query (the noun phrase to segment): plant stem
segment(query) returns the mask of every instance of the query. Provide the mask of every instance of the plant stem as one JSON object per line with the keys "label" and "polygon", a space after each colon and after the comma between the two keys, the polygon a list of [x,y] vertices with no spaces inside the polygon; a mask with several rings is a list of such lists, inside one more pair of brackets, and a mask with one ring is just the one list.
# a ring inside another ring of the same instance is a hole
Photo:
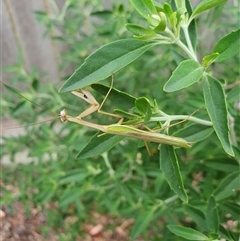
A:
{"label": "plant stem", "polygon": [[177,38],[175,42],[181,49],[182,47],[182,49],[189,57],[197,62],[198,62],[197,58],[194,52],[193,54],[182,41],[178,39]]}
{"label": "plant stem", "polygon": [[104,152],[102,155],[103,158],[107,167],[109,170],[109,174],[111,178],[113,178],[115,173],[115,172],[112,167],[109,161],[107,154],[107,152]]}
{"label": "plant stem", "polygon": [[172,202],[173,202],[179,198],[177,195],[175,195],[163,201],[166,203],[167,204],[168,204]]}
{"label": "plant stem", "polygon": [[[193,50],[192,52],[180,39],[176,38],[174,34],[167,28],[166,27],[165,31],[171,38],[174,42],[176,44],[186,53],[189,57],[197,62],[198,62],[197,58]],[[190,42],[190,38],[188,38],[189,40]]]}
{"label": "plant stem", "polygon": [[188,28],[184,26],[182,26],[186,41],[189,49],[195,57],[195,60],[198,61],[197,58],[197,57],[193,48],[191,40],[189,35]]}
{"label": "plant stem", "polygon": [[197,123],[200,124],[208,126],[212,126],[212,122],[210,121],[204,120],[196,117],[190,116],[190,117],[186,115],[171,115],[173,116],[161,117],[153,117],[148,121],[150,122],[167,121],[179,120],[183,120],[186,119]]}

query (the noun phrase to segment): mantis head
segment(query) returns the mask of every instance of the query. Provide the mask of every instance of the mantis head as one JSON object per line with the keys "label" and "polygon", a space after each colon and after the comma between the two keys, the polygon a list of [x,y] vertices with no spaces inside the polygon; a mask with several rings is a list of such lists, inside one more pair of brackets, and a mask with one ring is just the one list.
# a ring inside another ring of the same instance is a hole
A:
{"label": "mantis head", "polygon": [[67,120],[67,113],[65,109],[63,109],[60,113],[60,118],[62,122],[66,122]]}

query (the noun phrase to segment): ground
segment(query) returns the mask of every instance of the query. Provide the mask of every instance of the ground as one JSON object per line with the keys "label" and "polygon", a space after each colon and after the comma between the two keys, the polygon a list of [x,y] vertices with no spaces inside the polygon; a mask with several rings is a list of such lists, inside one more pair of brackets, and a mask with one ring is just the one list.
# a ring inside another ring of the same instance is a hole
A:
{"label": "ground", "polygon": [[[65,228],[61,229],[56,230],[52,227],[47,227],[47,216],[45,212],[39,208],[35,208],[31,204],[27,209],[20,201],[15,201],[10,204],[1,205],[0,212],[0,218],[1,222],[0,227],[0,241],[60,241],[59,235],[66,238],[61,240],[71,241],[65,233],[67,229],[66,228],[75,223],[77,218],[76,216],[68,216],[64,218]],[[85,236],[84,238],[79,236],[74,241],[125,241],[129,240],[129,230],[135,221],[132,219],[126,219],[118,218],[108,215],[102,215],[94,211],[90,215],[94,218],[94,223],[84,223],[81,228]],[[10,185],[4,185],[1,182],[1,186],[5,189],[11,190],[11,192],[19,192],[16,188]],[[57,208],[57,206],[53,204],[47,206],[48,209]],[[48,237],[44,237],[44,230],[48,232]],[[140,238],[135,241],[144,241]]]}

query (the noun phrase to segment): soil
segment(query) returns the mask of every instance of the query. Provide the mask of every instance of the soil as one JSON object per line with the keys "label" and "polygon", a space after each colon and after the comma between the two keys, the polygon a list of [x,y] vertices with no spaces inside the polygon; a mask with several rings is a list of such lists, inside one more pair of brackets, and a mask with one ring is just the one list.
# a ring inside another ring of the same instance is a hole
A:
{"label": "soil", "polygon": [[[82,224],[79,228],[79,232],[81,235],[73,240],[66,234],[71,231],[70,227],[77,222],[77,215],[68,216],[64,217],[64,227],[58,230],[48,226],[46,211],[53,210],[56,212],[57,208],[56,204],[47,204],[45,211],[34,207],[31,203],[29,207],[18,201],[16,201],[11,204],[5,204],[0,206],[0,241],[58,241],[62,240],[71,241],[125,241],[129,240],[129,235],[130,229],[134,222],[134,219],[124,219],[108,215],[102,215],[94,211],[92,211],[90,215],[94,221]],[[18,193],[18,190],[14,187],[10,185],[3,185],[5,190],[6,189],[11,190],[12,193]],[[140,238],[134,241],[144,241]],[[45,235],[46,231],[48,235]]]}

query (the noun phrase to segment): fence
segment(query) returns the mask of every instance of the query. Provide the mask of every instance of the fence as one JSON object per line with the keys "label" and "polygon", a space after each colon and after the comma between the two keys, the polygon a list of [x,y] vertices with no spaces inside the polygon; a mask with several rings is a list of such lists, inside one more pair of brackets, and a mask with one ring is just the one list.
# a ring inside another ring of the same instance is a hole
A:
{"label": "fence", "polygon": [[[1,7],[2,11],[2,25],[1,29],[2,43],[2,48],[1,52],[2,58],[2,66],[8,66],[16,63],[19,53],[22,52],[24,67],[28,70],[32,69],[36,65],[39,70],[48,73],[48,77],[52,82],[56,82],[59,77],[57,65],[59,58],[59,48],[64,48],[64,46],[60,46],[53,42],[50,35],[43,36],[45,30],[43,26],[38,23],[34,15],[34,11],[43,11],[51,14],[51,8],[48,0],[38,1],[20,0],[22,1],[8,0],[4,0]],[[3,72],[2,75],[2,80],[6,82],[11,75],[12,74]],[[57,3],[60,9],[64,3],[64,0],[58,0]]]}

